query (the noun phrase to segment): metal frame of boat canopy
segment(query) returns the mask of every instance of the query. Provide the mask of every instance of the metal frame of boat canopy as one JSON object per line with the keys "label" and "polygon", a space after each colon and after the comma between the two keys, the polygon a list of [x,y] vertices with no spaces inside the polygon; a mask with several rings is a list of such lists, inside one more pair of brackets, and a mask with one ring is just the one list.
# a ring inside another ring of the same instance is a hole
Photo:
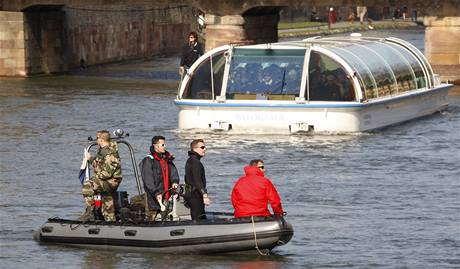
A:
{"label": "metal frame of boat canopy", "polygon": [[[422,89],[430,89],[440,84],[425,56],[416,48],[406,41],[395,38],[345,37],[337,37],[325,38],[316,37],[298,41],[242,46],[226,45],[209,51],[194,64],[184,78],[179,89],[177,100],[186,99],[211,100],[221,103],[231,99],[227,93],[230,89],[230,84],[232,80],[232,72],[235,67],[231,63],[237,59],[239,53],[250,50],[258,51],[270,57],[276,51],[288,51],[302,50],[302,75],[294,98],[289,93],[290,98],[269,98],[265,100],[284,101],[295,101],[301,103],[315,101],[338,101],[365,102],[378,99],[396,96]],[[309,80],[311,76],[311,61],[313,54],[317,54],[336,63],[338,68],[345,70],[347,80],[352,84],[354,93],[352,99],[338,99],[330,100],[312,99],[309,93],[313,90]],[[246,98],[239,94],[237,99],[246,100],[256,99],[250,93],[256,93],[249,90]]]}

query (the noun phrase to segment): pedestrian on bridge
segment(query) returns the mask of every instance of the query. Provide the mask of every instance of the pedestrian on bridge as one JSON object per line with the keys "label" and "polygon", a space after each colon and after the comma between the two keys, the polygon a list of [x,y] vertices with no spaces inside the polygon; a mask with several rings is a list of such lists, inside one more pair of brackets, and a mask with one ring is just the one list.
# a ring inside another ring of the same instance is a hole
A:
{"label": "pedestrian on bridge", "polygon": [[331,29],[331,25],[335,23],[336,23],[337,19],[337,16],[335,11],[333,7],[332,6],[329,10],[328,15],[328,29]]}

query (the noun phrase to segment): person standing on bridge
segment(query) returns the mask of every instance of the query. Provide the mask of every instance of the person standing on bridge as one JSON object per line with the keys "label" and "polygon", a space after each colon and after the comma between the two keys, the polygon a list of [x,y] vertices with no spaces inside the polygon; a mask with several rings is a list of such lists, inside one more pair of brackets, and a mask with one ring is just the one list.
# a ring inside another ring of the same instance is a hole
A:
{"label": "person standing on bridge", "polygon": [[196,32],[190,32],[188,36],[188,40],[187,44],[185,44],[182,51],[182,55],[180,64],[179,73],[182,77],[185,73],[200,56],[203,55],[203,49],[202,45],[198,41],[198,36]]}

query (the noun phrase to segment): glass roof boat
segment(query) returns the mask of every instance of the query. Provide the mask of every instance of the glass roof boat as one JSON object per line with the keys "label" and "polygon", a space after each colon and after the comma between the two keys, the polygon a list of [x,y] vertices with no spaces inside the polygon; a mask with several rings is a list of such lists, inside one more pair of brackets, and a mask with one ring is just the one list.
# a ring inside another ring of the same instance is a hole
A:
{"label": "glass roof boat", "polygon": [[322,132],[360,132],[374,130],[431,114],[444,109],[448,106],[448,89],[453,85],[441,83],[423,54],[411,44],[403,40],[395,38],[375,38],[356,36],[343,37],[315,37],[304,40],[254,45],[226,45],[213,49],[198,59],[188,71],[181,82],[175,104],[179,107],[178,129],[193,129],[227,131],[241,133],[250,132],[273,133]]}

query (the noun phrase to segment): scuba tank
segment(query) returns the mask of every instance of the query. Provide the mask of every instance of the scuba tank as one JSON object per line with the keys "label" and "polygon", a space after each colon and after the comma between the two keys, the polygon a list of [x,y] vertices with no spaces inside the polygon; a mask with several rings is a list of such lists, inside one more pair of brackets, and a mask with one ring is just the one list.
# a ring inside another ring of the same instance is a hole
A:
{"label": "scuba tank", "polygon": [[94,210],[93,208],[94,219],[97,221],[103,221],[104,219],[102,212],[102,199],[100,194],[98,193],[94,195]]}

